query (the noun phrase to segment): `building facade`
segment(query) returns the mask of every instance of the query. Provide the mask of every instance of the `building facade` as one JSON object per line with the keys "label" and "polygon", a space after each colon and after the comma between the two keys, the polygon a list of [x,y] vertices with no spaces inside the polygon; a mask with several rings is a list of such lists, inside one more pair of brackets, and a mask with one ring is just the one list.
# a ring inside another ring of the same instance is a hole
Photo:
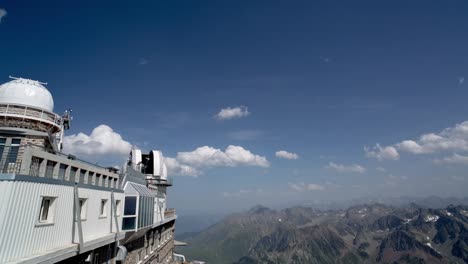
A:
{"label": "building facade", "polygon": [[41,82],[20,78],[14,78],[0,87],[0,263],[169,263],[173,261],[175,210],[166,208],[167,190],[173,183],[168,179],[163,157],[161,151],[152,151],[148,154],[141,154],[141,150],[133,149],[122,171],[98,166],[61,152],[64,134],[71,124],[71,111],[67,110],[62,116],[53,112],[54,101],[51,94]]}

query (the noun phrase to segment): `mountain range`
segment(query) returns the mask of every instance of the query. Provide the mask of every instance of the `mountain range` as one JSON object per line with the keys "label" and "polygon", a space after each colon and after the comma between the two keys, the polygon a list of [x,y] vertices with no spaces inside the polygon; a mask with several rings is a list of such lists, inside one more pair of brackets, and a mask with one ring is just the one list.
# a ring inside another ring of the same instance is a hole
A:
{"label": "mountain range", "polygon": [[429,208],[414,204],[401,207],[397,207],[376,203],[353,206],[347,209],[329,210],[319,210],[306,207],[295,207],[279,210],[275,210],[262,206],[257,206],[245,212],[234,214],[200,232],[189,234],[177,238],[186,242],[188,246],[178,251],[190,259],[204,260],[208,263],[258,264],[263,263],[273,264],[288,263],[423,263],[468,263],[468,207],[464,205],[450,205],[444,208]]}

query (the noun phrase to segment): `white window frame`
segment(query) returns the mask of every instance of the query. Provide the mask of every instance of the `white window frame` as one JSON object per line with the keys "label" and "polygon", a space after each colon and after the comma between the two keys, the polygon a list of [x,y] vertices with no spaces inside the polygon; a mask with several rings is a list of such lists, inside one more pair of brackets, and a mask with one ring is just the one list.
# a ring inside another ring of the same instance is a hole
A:
{"label": "white window frame", "polygon": [[[36,226],[51,225],[55,224],[54,223],[56,202],[57,197],[51,196],[41,196],[39,208],[39,214],[36,220]],[[50,201],[49,202],[47,210],[47,218],[43,219],[44,208],[43,205],[44,205],[46,200]]]}
{"label": "white window frame", "polygon": [[107,209],[108,199],[101,199],[99,210],[100,210],[99,213],[99,218],[107,218],[107,211],[108,211]]}
{"label": "white window frame", "polygon": [[123,227],[123,222],[125,218],[135,218],[135,225],[133,229],[126,229],[124,230],[128,232],[131,231],[136,231],[138,226],[138,220],[139,202],[139,196],[137,195],[126,195],[124,199],[128,197],[134,197],[136,198],[135,209],[135,214],[133,215],[125,215],[125,206],[127,206],[127,204],[124,204],[122,212],[122,229]]}

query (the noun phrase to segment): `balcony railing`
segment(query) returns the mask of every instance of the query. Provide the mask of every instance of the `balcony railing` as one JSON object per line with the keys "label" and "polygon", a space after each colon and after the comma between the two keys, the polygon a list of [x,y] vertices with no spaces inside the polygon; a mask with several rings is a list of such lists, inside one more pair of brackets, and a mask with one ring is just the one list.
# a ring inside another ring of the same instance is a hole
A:
{"label": "balcony railing", "polygon": [[15,104],[0,104],[0,114],[7,115],[11,115],[29,117],[35,118],[47,121],[56,125],[60,126],[62,122],[62,118],[58,115],[54,113],[49,112],[42,109],[36,108],[30,106]]}
{"label": "balcony railing", "polygon": [[42,177],[59,180],[78,183],[90,186],[102,187],[112,189],[121,189],[119,175],[109,168],[102,167],[76,158],[72,156],[53,151],[40,146],[29,144],[21,145],[4,145],[0,144],[0,173],[27,175],[37,177]]}
{"label": "balcony railing", "polygon": [[3,125],[14,127],[18,127],[23,128],[37,130],[54,134],[60,131],[63,121],[62,117],[54,113],[45,110],[23,105],[19,104],[0,104],[0,116],[2,117],[1,121]]}
{"label": "balcony railing", "polygon": [[168,218],[176,216],[175,215],[175,208],[167,208],[165,212],[164,213],[164,218]]}

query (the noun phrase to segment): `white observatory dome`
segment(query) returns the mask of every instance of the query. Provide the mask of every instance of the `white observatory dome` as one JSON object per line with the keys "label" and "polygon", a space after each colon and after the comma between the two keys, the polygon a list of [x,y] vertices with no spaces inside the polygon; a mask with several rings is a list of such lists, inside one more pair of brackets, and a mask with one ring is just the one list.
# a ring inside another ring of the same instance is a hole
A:
{"label": "white observatory dome", "polygon": [[0,85],[0,104],[19,104],[38,108],[53,112],[54,103],[53,98],[51,94],[40,82],[28,79],[18,78],[6,83]]}

